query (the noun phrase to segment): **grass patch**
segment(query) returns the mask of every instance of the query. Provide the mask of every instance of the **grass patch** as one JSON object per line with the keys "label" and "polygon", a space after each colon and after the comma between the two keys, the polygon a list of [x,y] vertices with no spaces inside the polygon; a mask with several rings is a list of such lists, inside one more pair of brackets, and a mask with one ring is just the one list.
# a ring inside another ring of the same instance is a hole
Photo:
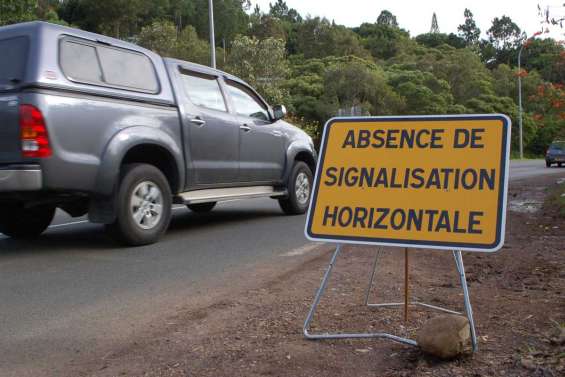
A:
{"label": "grass patch", "polygon": [[565,182],[555,186],[551,188],[549,194],[546,198],[545,203],[546,208],[555,208],[557,212],[558,217],[565,219]]}
{"label": "grass patch", "polygon": [[[529,152],[525,152],[524,155],[524,160],[533,159],[543,159],[545,156],[542,154],[534,154]],[[510,154],[510,159],[513,160],[519,160],[519,152],[517,151],[512,150]]]}

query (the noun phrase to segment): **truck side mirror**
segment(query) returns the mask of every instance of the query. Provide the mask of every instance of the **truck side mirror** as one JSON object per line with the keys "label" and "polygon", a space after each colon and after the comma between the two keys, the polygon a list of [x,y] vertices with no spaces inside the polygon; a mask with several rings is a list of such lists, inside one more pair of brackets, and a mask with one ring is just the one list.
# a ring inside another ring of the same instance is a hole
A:
{"label": "truck side mirror", "polygon": [[287,113],[286,107],[283,105],[277,105],[273,107],[273,111],[274,119],[277,120],[281,119],[285,117]]}

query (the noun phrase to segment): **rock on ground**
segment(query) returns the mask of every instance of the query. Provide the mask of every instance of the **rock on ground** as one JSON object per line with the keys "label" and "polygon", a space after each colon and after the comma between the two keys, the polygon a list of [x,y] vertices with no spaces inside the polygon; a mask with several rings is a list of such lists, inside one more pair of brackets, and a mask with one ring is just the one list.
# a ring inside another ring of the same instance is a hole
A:
{"label": "rock on ground", "polygon": [[431,319],[421,328],[417,336],[417,342],[423,352],[444,359],[450,359],[461,355],[469,350],[470,338],[470,328],[469,323],[466,317],[455,315],[443,315]]}

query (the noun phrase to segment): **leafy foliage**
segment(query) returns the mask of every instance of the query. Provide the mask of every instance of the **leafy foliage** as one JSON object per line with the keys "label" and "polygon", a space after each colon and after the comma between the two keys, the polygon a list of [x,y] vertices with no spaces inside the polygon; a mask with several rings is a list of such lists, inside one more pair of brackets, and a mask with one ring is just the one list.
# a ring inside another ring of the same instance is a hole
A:
{"label": "leafy foliage", "polygon": [[465,8],[464,13],[465,22],[457,27],[461,38],[463,38],[467,46],[475,46],[478,44],[481,30],[477,26],[472,13],[469,9]]}
{"label": "leafy foliage", "polygon": [[235,75],[245,80],[259,91],[269,102],[277,104],[282,104],[287,96],[286,92],[282,87],[282,82],[286,79],[287,73],[287,63],[285,59],[285,45],[283,40],[272,38],[268,38],[260,40],[253,37],[242,36],[237,38],[232,45],[232,51],[229,57],[227,69]]}
{"label": "leafy foliage", "polygon": [[[349,28],[319,17],[303,17],[283,0],[273,0],[265,13],[257,5],[251,12],[249,0],[214,0],[215,32],[219,66],[249,82],[272,104],[285,104],[290,111],[289,119],[302,127],[315,137],[320,136],[321,126],[330,117],[351,108],[373,115],[486,113],[504,113],[512,118],[514,128],[512,143],[516,148],[519,122],[518,97],[518,77],[522,85],[523,121],[526,151],[541,154],[553,138],[565,138],[565,50],[563,44],[552,39],[535,38],[539,32],[527,40],[514,20],[503,15],[494,19],[487,33],[488,39],[480,39],[480,32],[470,9],[466,9],[456,33],[441,33],[434,13],[431,32],[412,37],[399,24],[396,16],[387,10],[380,11],[375,22]],[[210,56],[207,0],[0,0],[0,25],[36,20],[62,23],[138,43],[163,55],[208,65]],[[539,7],[544,27],[561,27],[563,9],[550,10]],[[521,70],[517,69],[517,57],[521,49]]]}

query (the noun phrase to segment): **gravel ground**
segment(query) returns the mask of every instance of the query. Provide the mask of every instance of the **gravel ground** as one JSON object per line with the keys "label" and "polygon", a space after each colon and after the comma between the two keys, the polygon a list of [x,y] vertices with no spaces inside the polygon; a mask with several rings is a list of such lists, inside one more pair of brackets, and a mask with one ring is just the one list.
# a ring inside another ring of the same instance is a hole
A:
{"label": "gravel ground", "polygon": [[[279,257],[267,264],[249,266],[201,297],[193,297],[175,317],[165,318],[121,348],[111,351],[102,359],[77,361],[69,373],[76,376],[413,376],[565,376],[565,220],[558,218],[556,210],[542,203],[548,187],[556,185],[557,176],[520,181],[510,185],[509,199],[513,203],[508,213],[506,244],[500,252],[490,255],[466,253],[464,257],[479,340],[479,352],[453,361],[441,361],[425,356],[416,348],[380,339],[364,340],[308,341],[302,337],[302,325],[331,253],[330,244],[311,249],[297,259]],[[422,324],[437,313],[415,307],[411,309],[408,323],[404,323],[401,309],[372,309],[362,305],[376,247],[348,247],[339,258],[325,296],[313,321],[312,331],[386,331],[405,336],[413,336]],[[413,298],[436,305],[462,310],[462,295],[451,254],[447,252],[419,250],[410,252],[410,291]],[[386,248],[380,262],[375,288],[371,295],[371,302],[402,300],[404,255],[399,249]],[[526,208],[521,208],[520,202],[526,203]]]}

